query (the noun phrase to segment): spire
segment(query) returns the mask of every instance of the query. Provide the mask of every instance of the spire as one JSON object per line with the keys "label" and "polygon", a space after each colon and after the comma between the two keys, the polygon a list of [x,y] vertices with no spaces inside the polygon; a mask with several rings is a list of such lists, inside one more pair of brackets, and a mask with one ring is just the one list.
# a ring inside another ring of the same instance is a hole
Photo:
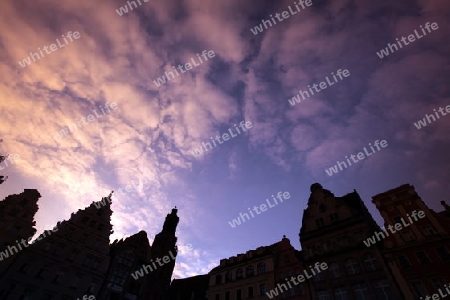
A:
{"label": "spire", "polygon": [[179,217],[177,216],[177,212],[178,210],[175,205],[175,208],[173,208],[170,214],[167,214],[166,218],[164,223],[162,232],[168,232],[175,234],[176,228],[179,221]]}

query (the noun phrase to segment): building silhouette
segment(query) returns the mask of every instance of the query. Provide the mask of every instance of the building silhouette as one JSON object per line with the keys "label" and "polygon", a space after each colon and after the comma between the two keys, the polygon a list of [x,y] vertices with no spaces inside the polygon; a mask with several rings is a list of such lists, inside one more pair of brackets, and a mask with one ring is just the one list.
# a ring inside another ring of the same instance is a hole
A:
{"label": "building silhouette", "polygon": [[[26,190],[19,195],[10,195],[0,202],[0,235],[2,242],[0,256],[0,299],[22,300],[27,299],[80,299],[85,295],[94,295],[98,299],[165,299],[175,263],[174,260],[155,272],[138,280],[131,278],[132,271],[153,259],[151,249],[155,249],[154,256],[169,250],[174,250],[176,241],[175,232],[179,220],[175,208],[166,218],[162,232],[158,234],[150,248],[145,230],[125,239],[109,244],[109,237],[112,232],[111,217],[111,194],[100,201],[91,203],[89,207],[72,214],[69,220],[60,222],[51,230],[46,230],[35,240],[31,242],[31,236],[36,232],[33,219],[38,208],[37,203],[40,196],[37,190]],[[24,239],[19,248],[16,240]],[[4,260],[6,252],[9,256]]]}
{"label": "building silhouette", "polygon": [[[445,296],[450,280],[450,206],[443,201],[444,211],[437,213],[427,207],[415,191],[413,186],[406,184],[374,196],[373,201],[385,221],[385,228],[379,228],[356,190],[341,197],[337,197],[317,183],[311,185],[311,191],[307,207],[304,211],[299,237],[302,250],[297,252],[286,237],[280,242],[228,258],[220,260],[220,264],[209,272],[209,287],[202,286],[209,300],[276,299],[359,300],[423,299],[436,293],[441,289]],[[171,300],[202,300],[201,283],[197,277],[173,280],[170,290]],[[327,264],[327,270],[317,274],[300,285],[284,288],[281,284],[287,284],[286,278],[291,278],[314,265],[318,262]],[[425,217],[393,234],[389,234],[386,228],[401,221],[419,210],[425,212]],[[278,295],[269,292],[278,287]],[[366,243],[370,238],[376,243]],[[183,284],[189,282],[197,284]]]}
{"label": "building silhouette", "polygon": [[[444,210],[440,212],[430,210],[411,185],[407,184],[373,196],[372,200],[384,220],[384,228],[379,228],[356,190],[339,198],[316,182],[310,187],[311,192],[304,212],[299,235],[302,251],[296,250],[285,236],[278,242],[224,259],[207,274],[171,281],[177,254],[176,230],[179,220],[176,207],[167,215],[161,231],[150,244],[145,230],[109,244],[109,237],[112,232],[111,217],[111,194],[72,214],[70,218],[57,224],[34,239],[35,229],[34,216],[38,210],[39,192],[34,189],[26,189],[21,194],[7,196],[0,204],[0,299],[22,300],[29,299],[76,299],[90,294],[101,300],[129,299],[134,300],[221,300],[268,299],[368,300],[415,299],[424,298],[445,290],[450,280],[450,206],[441,200]],[[325,264],[327,268],[297,283],[291,278],[299,278],[318,264]],[[394,227],[399,229],[394,233],[390,230]]]}

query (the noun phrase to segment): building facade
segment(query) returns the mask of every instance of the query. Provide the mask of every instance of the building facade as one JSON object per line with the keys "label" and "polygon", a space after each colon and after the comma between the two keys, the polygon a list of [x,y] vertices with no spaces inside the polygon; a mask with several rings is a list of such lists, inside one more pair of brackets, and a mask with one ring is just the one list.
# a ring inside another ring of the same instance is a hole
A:
{"label": "building facade", "polygon": [[213,269],[209,274],[209,282],[208,299],[213,300],[225,300],[260,299],[267,298],[269,294],[271,298],[280,299],[290,298],[295,299],[309,299],[309,291],[306,285],[302,284],[298,285],[291,284],[287,284],[286,280],[299,273],[304,269],[300,257],[300,253],[294,249],[287,238],[283,237],[281,241],[270,246],[260,247],[255,250],[248,251],[244,254],[239,254],[228,259],[222,259],[219,266]]}
{"label": "building facade", "polygon": [[374,232],[380,230],[356,191],[340,197],[335,197],[329,190],[323,189],[320,184],[316,183],[311,186],[311,191],[307,207],[304,211],[301,230],[299,236],[303,251],[304,265],[309,266],[325,262],[329,269],[325,272],[320,272],[309,281],[313,299],[324,300],[332,299],[337,300],[355,299],[360,300],[384,300],[404,299],[382,255],[382,243],[368,248],[362,241],[373,235]]}
{"label": "building facade", "polygon": [[[445,291],[444,284],[450,283],[450,208],[444,201],[440,202],[444,207],[444,211],[438,213],[428,208],[411,185],[406,184],[372,197],[374,203],[385,221],[385,229],[391,226],[391,230],[386,230],[383,253],[395,277],[407,299],[416,299],[438,293],[439,289]],[[419,214],[420,210],[424,214]]]}

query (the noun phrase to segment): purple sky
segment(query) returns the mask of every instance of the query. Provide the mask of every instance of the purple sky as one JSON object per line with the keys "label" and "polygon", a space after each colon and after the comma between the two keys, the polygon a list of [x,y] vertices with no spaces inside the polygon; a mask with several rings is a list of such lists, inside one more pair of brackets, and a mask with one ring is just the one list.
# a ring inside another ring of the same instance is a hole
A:
{"label": "purple sky", "polygon": [[[179,209],[180,221],[177,232],[180,245],[192,244],[193,250],[181,250],[173,276],[183,277],[206,273],[224,258],[279,241],[285,233],[295,248],[300,249],[298,234],[311,183],[318,182],[338,196],[357,190],[379,223],[381,219],[371,202],[372,196],[405,183],[413,184],[421,197],[432,208],[440,210],[439,200],[448,200],[450,160],[450,116],[444,116],[419,130],[413,124],[440,107],[450,105],[450,49],[449,36],[450,4],[447,0],[387,1],[314,1],[311,6],[256,35],[250,30],[272,15],[286,11],[293,1],[189,0],[148,1],[121,16],[115,11],[127,1],[41,0],[30,2],[20,0],[0,2],[0,139],[0,153],[18,154],[20,159],[0,172],[10,177],[0,188],[0,196],[22,192],[24,188],[37,188],[42,195],[36,219],[39,233],[113,191],[113,240],[146,230],[150,240],[161,230],[165,216],[175,204]],[[376,140],[386,140],[389,146],[331,177],[324,171],[351,154],[356,154]],[[228,222],[255,205],[260,205],[280,191],[290,193],[291,198],[233,229]],[[254,127],[197,157],[192,156],[193,149],[244,120],[252,123]],[[314,83],[318,84],[339,69],[348,69],[351,75],[293,107],[287,101]],[[439,28],[382,59],[375,54],[397,38],[413,34],[428,22],[436,22]],[[153,81],[175,66],[189,62],[204,50],[214,50],[214,57],[158,87]],[[80,37],[24,67],[18,64],[32,52],[55,43],[70,31],[79,31]],[[99,106],[104,107],[106,102],[117,104],[117,108],[61,138],[56,134],[67,125],[89,115]],[[141,184],[120,194],[132,181]]]}

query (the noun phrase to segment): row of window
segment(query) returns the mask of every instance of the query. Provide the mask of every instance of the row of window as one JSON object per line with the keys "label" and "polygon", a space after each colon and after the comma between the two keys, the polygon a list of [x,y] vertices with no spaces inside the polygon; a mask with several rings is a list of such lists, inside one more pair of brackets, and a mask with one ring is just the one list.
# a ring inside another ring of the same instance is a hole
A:
{"label": "row of window", "polygon": [[[35,287],[28,287],[24,289],[23,286],[18,286],[15,284],[11,284],[8,289],[4,290],[0,290],[0,299],[10,299],[12,294],[18,294],[18,298],[14,299],[25,300],[38,299],[35,291],[39,290]],[[51,291],[45,290],[42,295],[39,299],[42,300],[49,300],[56,299],[69,300],[73,300],[73,296],[64,295],[59,297]],[[97,283],[92,283],[94,284],[89,285],[84,294],[93,294]]]}
{"label": "row of window", "polygon": [[[423,265],[426,265],[431,263],[431,261],[429,257],[426,252],[427,251],[422,251],[416,252],[416,256],[418,261]],[[396,258],[400,266],[404,269],[408,269],[412,267],[411,263],[409,259],[406,255],[403,255]],[[443,261],[447,261],[450,260],[450,254],[446,248],[444,247],[438,247],[437,249],[436,247],[436,252]]]}
{"label": "row of window", "polygon": [[[358,261],[354,258],[350,258],[345,261],[344,266],[345,271],[347,275],[355,275],[361,273],[361,267]],[[369,253],[364,256],[364,265],[366,271],[373,271],[379,269],[381,266],[379,262],[373,254]],[[343,273],[339,264],[334,262],[329,263],[328,273],[330,278],[337,278],[342,277]]]}
{"label": "row of window", "polygon": [[[225,278],[225,282],[230,282],[234,279],[240,279],[244,278],[243,274],[243,270],[242,268],[238,268],[235,272],[234,271],[235,275],[233,278],[233,272],[231,271],[226,272]],[[262,262],[257,265],[257,274],[261,274],[266,272],[265,265],[266,264]],[[246,277],[249,277],[254,275],[254,270],[253,266],[248,266],[247,265],[245,275],[246,273]],[[216,275],[216,284],[220,284],[223,283],[222,279],[222,275],[218,274],[220,275]]]}
{"label": "row of window", "polygon": [[[332,213],[334,214],[330,214],[329,216],[331,223],[333,223],[339,221],[339,215],[336,213]],[[318,219],[316,219],[316,226],[319,228],[324,226],[324,220],[322,217]],[[322,212],[326,211],[326,207],[325,206],[321,207],[323,206],[320,207]],[[325,207],[325,210],[323,210],[323,207]]]}
{"label": "row of window", "polygon": [[431,278],[430,281],[432,285],[434,290],[432,291],[427,291],[422,282],[418,280],[416,281],[411,281],[410,284],[413,289],[413,290],[418,297],[425,297],[432,294],[436,293],[440,289],[444,291],[445,291],[445,286],[443,285],[447,283],[440,277],[434,277],[436,278]]}
{"label": "row of window", "polygon": [[354,285],[349,289],[343,286],[335,288],[331,291],[324,290],[320,290],[316,292],[316,299],[319,300],[348,300],[352,299],[357,300],[385,300],[394,299],[389,282],[386,280],[380,280],[374,282],[372,287],[375,293],[374,297],[371,295],[372,293],[366,283],[362,283]]}
{"label": "row of window", "polygon": [[308,255],[311,256],[318,254],[323,253],[334,250],[336,250],[340,247],[345,247],[352,244],[359,243],[363,240],[363,231],[359,231],[352,234],[348,234],[341,236],[336,237],[336,239],[323,241],[321,244],[308,246],[306,248]]}
{"label": "row of window", "polygon": [[[252,298],[256,295],[254,295],[254,290],[253,286],[249,286],[248,288],[247,286],[247,298]],[[237,288],[236,292],[236,296],[233,300],[242,300],[243,295],[242,294],[242,290]],[[266,291],[266,285],[264,284],[260,284],[259,287],[259,295],[265,295]],[[232,296],[232,295],[231,291],[226,291],[224,294],[224,300],[232,300]],[[220,294],[218,293],[216,294],[215,295],[215,300],[222,300]]]}

